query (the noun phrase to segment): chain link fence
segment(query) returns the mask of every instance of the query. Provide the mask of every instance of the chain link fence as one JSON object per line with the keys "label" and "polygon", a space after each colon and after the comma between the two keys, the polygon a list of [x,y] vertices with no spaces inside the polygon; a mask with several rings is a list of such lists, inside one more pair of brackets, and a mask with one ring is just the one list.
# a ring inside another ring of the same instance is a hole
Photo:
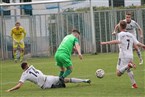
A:
{"label": "chain link fence", "polygon": [[[0,17],[0,22],[2,26],[0,26],[0,57],[4,59],[8,58],[12,58],[12,39],[10,36],[10,32],[16,21],[15,20],[17,19],[25,29],[27,33],[27,35],[25,39],[25,46],[26,44],[25,50],[25,54],[29,53],[33,56],[49,56],[54,55],[55,52],[61,41],[64,37],[66,35],[70,33],[73,28],[74,28],[78,29],[81,33],[80,41],[82,53],[92,53],[92,39],[91,22],[90,12],[62,12],[64,13],[52,14],[35,15],[29,16],[22,16],[18,15],[14,16],[6,16]],[[94,17],[96,44],[97,51],[95,51],[99,53],[106,52],[116,52],[118,49],[116,45],[109,45],[101,46],[100,43],[102,41],[106,41],[111,40],[117,38],[111,34],[116,24],[121,20],[125,18],[125,13],[130,10],[133,14],[133,19],[138,22],[141,27],[142,28],[144,33],[144,38],[145,36],[145,9],[139,9],[133,9],[123,10],[119,9],[95,11],[94,13]],[[144,44],[145,42],[145,37],[144,39]],[[137,38],[140,40],[140,37]]]}

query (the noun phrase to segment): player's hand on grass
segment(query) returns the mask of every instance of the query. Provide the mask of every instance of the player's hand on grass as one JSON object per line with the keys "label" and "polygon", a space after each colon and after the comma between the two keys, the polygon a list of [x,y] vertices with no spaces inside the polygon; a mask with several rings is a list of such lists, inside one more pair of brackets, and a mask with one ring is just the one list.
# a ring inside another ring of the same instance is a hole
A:
{"label": "player's hand on grass", "polygon": [[7,90],[5,91],[7,92],[11,92],[11,90],[9,89]]}

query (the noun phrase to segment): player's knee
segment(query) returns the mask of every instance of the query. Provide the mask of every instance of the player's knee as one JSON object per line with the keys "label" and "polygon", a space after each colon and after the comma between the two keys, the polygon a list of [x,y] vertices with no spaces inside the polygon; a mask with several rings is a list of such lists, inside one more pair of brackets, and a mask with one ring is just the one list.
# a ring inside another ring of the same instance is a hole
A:
{"label": "player's knee", "polygon": [[72,73],[72,69],[68,68],[67,67],[67,71],[70,73]]}
{"label": "player's knee", "polygon": [[117,71],[116,74],[119,78],[122,74],[121,72]]}
{"label": "player's knee", "polygon": [[61,71],[63,71],[64,73],[65,69],[64,67],[60,67]]}
{"label": "player's knee", "polygon": [[117,76],[119,77],[123,74],[118,73],[117,72]]}
{"label": "player's knee", "polygon": [[72,69],[66,69],[69,70],[71,73],[72,71]]}
{"label": "player's knee", "polygon": [[16,52],[16,49],[13,49],[13,52]]}
{"label": "player's knee", "polygon": [[71,70],[72,72],[73,68],[74,67],[70,66],[66,68],[68,69],[66,70]]}
{"label": "player's knee", "polygon": [[19,49],[21,50],[19,51],[24,52],[24,49],[22,48]]}

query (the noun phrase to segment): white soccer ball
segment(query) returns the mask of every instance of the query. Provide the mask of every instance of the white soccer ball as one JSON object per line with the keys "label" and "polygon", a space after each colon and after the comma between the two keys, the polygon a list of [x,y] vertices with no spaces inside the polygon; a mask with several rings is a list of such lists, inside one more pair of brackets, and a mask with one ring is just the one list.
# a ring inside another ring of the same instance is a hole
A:
{"label": "white soccer ball", "polygon": [[96,76],[99,78],[103,78],[105,74],[105,71],[102,69],[97,69],[96,72]]}

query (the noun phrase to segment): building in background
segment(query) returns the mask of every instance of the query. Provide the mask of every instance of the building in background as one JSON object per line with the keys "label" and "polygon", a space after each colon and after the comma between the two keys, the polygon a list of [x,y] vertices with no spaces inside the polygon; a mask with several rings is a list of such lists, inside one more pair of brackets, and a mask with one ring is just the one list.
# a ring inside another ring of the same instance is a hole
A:
{"label": "building in background", "polygon": [[[5,56],[12,55],[8,53],[11,53],[12,49],[11,50],[12,45],[11,41],[10,32],[11,29],[14,25],[16,21],[17,21],[21,22],[22,26],[26,29],[27,35],[25,42],[28,46],[26,47],[27,51],[29,51],[35,56],[47,55],[51,54],[50,55],[54,53],[59,43],[64,36],[64,35],[68,34],[69,30],[74,27],[74,28],[78,28],[80,30],[84,33],[84,36],[80,38],[82,38],[82,42],[81,46],[83,47],[83,52],[87,52],[87,53],[91,52],[91,41],[90,34],[87,33],[92,31],[91,30],[89,22],[90,24],[90,14],[89,12],[85,12],[71,13],[73,14],[67,13],[59,14],[57,13],[62,12],[66,9],[70,8],[75,9],[80,8],[89,7],[89,0],[85,0],[87,1],[77,2],[72,2],[47,4],[32,5],[14,6],[4,7],[0,10],[4,17],[0,17],[0,24],[4,26],[0,26],[0,52],[1,54],[1,48],[3,48],[4,54]],[[101,23],[108,23],[113,24],[111,19],[110,21],[110,13],[106,11],[102,13],[100,12],[95,12],[95,17],[94,17],[96,24],[95,26],[97,30],[95,31],[100,33],[104,32],[103,36],[104,34],[105,36],[107,32],[111,32],[112,31],[107,31],[108,29],[111,30],[110,26],[106,26],[109,24],[105,24],[105,28],[101,28],[103,30],[98,31],[102,26],[97,27],[99,26],[97,25],[101,25]],[[124,0],[126,1],[120,0],[116,0],[118,1],[112,0],[115,2],[119,1],[112,6],[125,6],[140,5],[142,1],[138,0]],[[108,0],[92,0],[92,6],[99,6],[97,7],[104,6],[109,7],[110,1]],[[13,3],[28,2],[39,1],[37,0],[3,0],[3,2],[8,3]],[[141,19],[144,19],[140,17],[142,13],[137,10],[133,11],[136,12],[141,13],[139,14],[135,14],[136,18],[137,18],[139,23],[144,26]],[[119,15],[121,19],[123,17],[125,16],[122,16],[124,12],[121,11]],[[100,41],[101,33],[100,36],[97,36],[97,41]],[[116,14],[116,19],[112,20],[116,22],[117,18]],[[2,45],[1,44],[4,43],[4,46]],[[105,14],[102,16],[100,15]],[[108,22],[105,21],[109,20]],[[2,36],[4,39],[1,38]],[[105,19],[103,17],[104,15]],[[110,35],[109,33],[108,36]]]}
{"label": "building in background", "polygon": [[[27,5],[17,6],[13,7],[15,6],[8,7],[1,9],[0,10],[3,10],[3,15],[27,15],[44,14],[57,13],[58,11],[62,11],[68,8],[73,8],[73,9],[89,7],[89,2],[90,0],[84,0],[86,1],[82,1],[76,2],[78,1],[63,3],[59,3],[47,4],[31,5]],[[114,7],[123,6],[137,6],[141,5],[141,0],[113,0],[113,5]],[[111,6],[111,0],[91,0],[92,3],[92,6],[100,7],[103,6],[107,7]],[[7,3],[12,3],[27,2],[44,1],[48,1],[46,0],[2,0],[2,2]],[[13,10],[10,10],[11,9]]]}

